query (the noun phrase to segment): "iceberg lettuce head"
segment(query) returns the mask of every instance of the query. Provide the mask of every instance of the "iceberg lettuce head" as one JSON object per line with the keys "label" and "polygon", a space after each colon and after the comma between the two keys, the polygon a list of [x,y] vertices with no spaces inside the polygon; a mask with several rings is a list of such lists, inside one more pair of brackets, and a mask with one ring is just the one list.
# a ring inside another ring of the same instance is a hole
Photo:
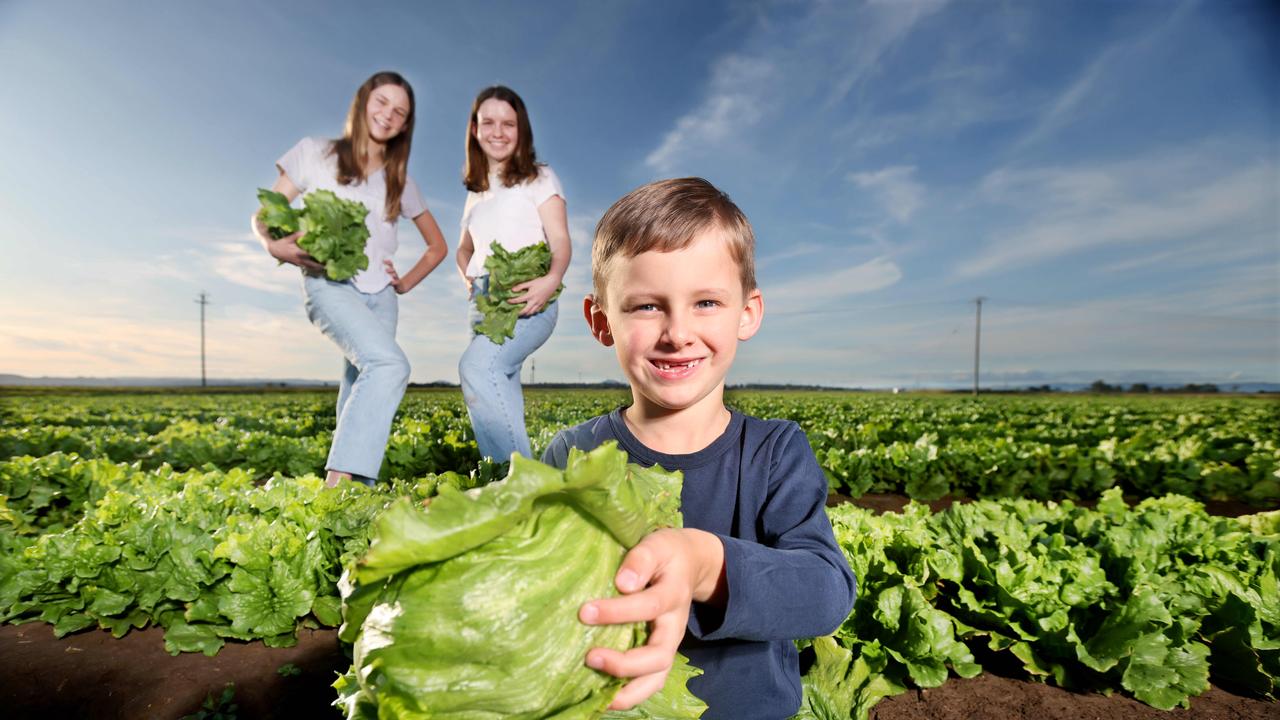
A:
{"label": "iceberg lettuce head", "polygon": [[[585,667],[584,658],[591,646],[626,650],[647,641],[643,625],[586,626],[577,619],[578,608],[586,601],[618,594],[612,580],[627,550],[655,528],[679,526],[680,475],[627,464],[626,455],[610,442],[589,453],[572,451],[564,472],[516,455],[506,479],[465,492],[446,487],[424,507],[402,500],[391,505],[375,523],[369,552],[345,573],[341,584],[344,621],[339,637],[354,644],[352,671],[338,680],[339,702],[349,718],[471,720],[600,717],[624,681]],[[696,672],[679,656],[665,690],[629,717],[697,718],[706,706],[688,693],[684,682]]]}

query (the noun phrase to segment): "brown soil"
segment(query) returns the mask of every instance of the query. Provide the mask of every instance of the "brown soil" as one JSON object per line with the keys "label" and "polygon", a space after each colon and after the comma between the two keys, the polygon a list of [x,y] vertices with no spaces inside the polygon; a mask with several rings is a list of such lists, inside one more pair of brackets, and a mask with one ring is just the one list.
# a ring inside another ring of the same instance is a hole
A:
{"label": "brown soil", "polygon": [[[341,714],[329,705],[337,696],[329,684],[350,665],[339,646],[335,630],[304,631],[294,648],[269,648],[260,643],[229,643],[214,658],[191,652],[172,657],[164,650],[162,629],[135,630],[119,640],[102,630],[87,631],[56,639],[49,624],[0,625],[0,714],[12,720],[78,718],[88,720],[174,720],[199,711],[207,696],[219,697],[227,683],[234,683],[236,718],[341,718]],[[283,677],[277,670],[288,663],[298,667],[300,674]]]}
{"label": "brown soil", "polygon": [[972,679],[952,678],[938,688],[911,691],[879,702],[870,713],[871,720],[1213,720],[1275,720],[1280,717],[1280,703],[1237,696],[1215,686],[1202,695],[1191,699],[1191,708],[1162,711],[1125,696],[1075,693],[1053,686],[985,673]]}
{"label": "brown soil", "polygon": [[[244,720],[259,718],[341,718],[337,710],[329,706],[336,694],[329,685],[349,665],[332,630],[304,632],[295,648],[273,649],[258,643],[230,643],[214,658],[188,653],[170,657],[163,649],[162,632],[153,628],[115,639],[103,631],[87,631],[56,640],[49,625],[37,623],[0,628],[0,706],[9,720],[80,718],[88,720],[176,719],[198,712],[207,696],[218,697],[227,683],[234,683],[237,719]],[[1080,720],[1086,718],[1125,720],[1152,719],[1259,720],[1280,718],[1280,704],[1236,695],[1216,687],[1192,701],[1191,709],[1165,713],[1126,697],[1074,693],[1048,685],[986,673],[974,679],[953,678],[939,688],[912,691],[880,702],[871,713],[872,720]],[[296,676],[281,676],[276,670],[290,662],[302,672]]]}

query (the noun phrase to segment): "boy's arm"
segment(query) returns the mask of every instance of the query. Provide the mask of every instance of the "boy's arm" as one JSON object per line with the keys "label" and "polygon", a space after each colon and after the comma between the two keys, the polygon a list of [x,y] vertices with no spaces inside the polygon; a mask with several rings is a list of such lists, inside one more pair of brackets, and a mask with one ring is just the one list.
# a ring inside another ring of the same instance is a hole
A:
{"label": "boy's arm", "polygon": [[769,464],[769,493],[759,515],[758,542],[717,535],[723,544],[727,597],[723,608],[696,603],[689,619],[689,633],[700,639],[785,640],[820,636],[834,631],[850,614],[856,593],[856,581],[835,539],[825,512],[827,481],[802,431],[794,425]]}

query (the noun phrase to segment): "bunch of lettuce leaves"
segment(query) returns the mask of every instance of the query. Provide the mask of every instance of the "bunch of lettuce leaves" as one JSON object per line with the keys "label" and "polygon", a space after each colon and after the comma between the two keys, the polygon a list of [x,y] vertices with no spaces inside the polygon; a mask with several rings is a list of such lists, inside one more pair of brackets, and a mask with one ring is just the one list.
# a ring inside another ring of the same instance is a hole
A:
{"label": "bunch of lettuce leaves", "polygon": [[[496,344],[502,344],[509,338],[513,338],[516,321],[524,305],[507,302],[518,294],[510,289],[516,285],[546,275],[550,269],[552,256],[549,246],[545,242],[525,247],[513,252],[505,249],[495,240],[491,245],[491,253],[484,263],[489,275],[488,292],[475,298],[483,317],[473,330],[477,334],[483,334]],[[557,299],[564,287],[562,283],[548,300],[548,304]]]}
{"label": "bunch of lettuce leaves", "polygon": [[[343,599],[342,640],[354,644],[352,669],[334,684],[347,718],[468,720],[472,719],[600,718],[624,681],[585,667],[585,655],[591,647],[633,648],[647,641],[643,624],[586,626],[577,619],[579,607],[588,600],[617,595],[613,578],[627,550],[656,528],[679,526],[680,475],[627,464],[626,455],[610,442],[588,453],[572,451],[564,472],[516,455],[506,479],[465,492],[444,486],[426,508],[408,501],[395,502],[375,521],[369,552],[347,570],[339,584]],[[697,673],[680,657],[663,690],[637,709],[614,717],[647,718],[697,718],[706,707],[688,691],[685,682]]]}
{"label": "bunch of lettuce leaves", "polygon": [[157,469],[57,453],[43,458],[22,457],[0,463],[0,622],[47,621],[58,637],[97,625],[120,637],[137,627],[162,626],[167,650],[215,655],[228,639],[263,642],[272,647],[292,646],[301,627],[336,626],[342,621],[337,583],[342,569],[366,552],[372,519],[395,497],[427,498],[446,487],[459,492],[490,480],[482,474],[446,473],[392,482],[385,492],[348,481],[331,490],[315,475],[286,478],[277,475],[262,484],[258,472],[245,468],[177,471],[166,465]]}
{"label": "bunch of lettuce leaves", "polygon": [[1209,679],[1256,696],[1275,698],[1280,687],[1280,510],[1236,519],[1209,516],[1200,503],[1177,495],[1147,499],[1129,508],[1117,488],[1111,488],[1094,509],[1063,503],[1022,500],[977,501],[932,514],[925,505],[910,503],[902,512],[879,515],[849,504],[827,509],[836,537],[859,581],[860,596],[854,611],[831,640],[814,641],[817,661],[805,677],[804,718],[865,718],[876,701],[912,687],[938,687],[952,674],[970,678],[983,670],[974,654],[1022,667],[1029,676],[1071,689],[1121,691],[1160,710],[1189,706],[1190,698],[1207,691]]}
{"label": "bunch of lettuce leaves", "polygon": [[284,194],[260,188],[258,194],[261,205],[260,216],[270,233],[277,239],[301,231],[303,235],[297,244],[326,267],[326,276],[335,281],[347,280],[368,267],[365,246],[370,234],[365,223],[369,210],[359,201],[346,200],[327,190],[316,190],[304,196],[302,209],[293,208]]}

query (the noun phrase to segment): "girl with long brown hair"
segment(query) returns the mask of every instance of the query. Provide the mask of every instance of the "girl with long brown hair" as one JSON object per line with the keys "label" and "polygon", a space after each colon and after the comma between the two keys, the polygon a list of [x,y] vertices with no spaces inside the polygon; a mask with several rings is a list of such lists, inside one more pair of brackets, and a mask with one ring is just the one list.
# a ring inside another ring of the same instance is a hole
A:
{"label": "girl with long brown hair", "polygon": [[[365,220],[370,233],[365,249],[369,267],[344,282],[329,280],[320,264],[297,245],[301,233],[274,240],[256,214],[252,229],[273,257],[302,268],[305,306],[310,321],[341,349],[344,360],[337,405],[337,423],[326,465],[329,486],[347,477],[371,484],[378,477],[392,421],[409,380],[410,364],[395,339],[399,296],[412,290],[444,259],[448,249],[438,226],[407,169],[416,112],[412,87],[395,72],[378,72],[361,85],[352,101],[342,136],[336,139],[304,138],[277,161],[278,176],[272,188],[292,200],[302,194],[317,189],[330,190],[343,199],[361,202],[370,210]],[[404,277],[397,274],[391,259],[397,248],[397,222],[402,217],[412,221],[426,243],[426,250]]]}
{"label": "girl with long brown hair", "polygon": [[568,266],[571,252],[564,195],[558,178],[549,166],[537,162],[531,126],[524,101],[508,87],[494,86],[482,90],[473,102],[467,132],[467,161],[463,183],[468,190],[456,262],[472,298],[471,326],[481,319],[473,300],[487,291],[488,277],[485,262],[495,241],[511,252],[546,241],[552,253],[549,272],[512,288],[518,295],[509,302],[523,305],[516,323],[514,337],[499,345],[475,331],[458,365],[462,389],[481,455],[504,461],[514,452],[528,457],[531,451],[525,424],[520,374],[523,361],[548,339],[554,328],[559,307],[552,299]]}

